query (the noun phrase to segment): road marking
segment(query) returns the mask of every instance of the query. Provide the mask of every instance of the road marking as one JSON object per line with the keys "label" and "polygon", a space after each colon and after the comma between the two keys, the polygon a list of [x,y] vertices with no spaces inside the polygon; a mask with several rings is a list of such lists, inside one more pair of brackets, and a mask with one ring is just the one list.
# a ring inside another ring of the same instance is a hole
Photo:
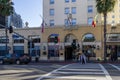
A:
{"label": "road marking", "polygon": [[96,71],[97,72],[102,70],[99,69],[61,69],[63,70],[76,71]]}
{"label": "road marking", "polygon": [[105,75],[107,79],[108,80],[112,80],[112,79],[107,70],[100,64],[99,64],[105,74]]}
{"label": "road marking", "polygon": [[36,79],[37,80],[42,80],[42,78],[43,78],[50,75],[55,72],[59,70],[68,66],[72,64],[68,64],[68,65],[63,66],[50,72]]}
{"label": "road marking", "polygon": [[115,68],[119,70],[120,72],[120,68],[112,64],[108,64]]}
{"label": "road marking", "polygon": [[103,73],[98,72],[100,73],[97,72],[62,72],[64,71],[60,72],[62,71],[59,71],[55,72],[52,73],[58,74],[56,73],[60,74],[105,74]]}
{"label": "road marking", "polygon": [[2,70],[1,69],[0,74],[11,73],[22,73],[25,72],[23,73],[28,72],[33,72],[29,70]]}
{"label": "road marking", "polygon": [[98,78],[92,77],[87,77],[83,76],[85,77],[81,76],[82,77],[74,76],[48,76],[44,78],[56,79],[54,78],[61,79],[67,79],[72,80],[70,79],[75,80],[73,79],[77,80],[75,79],[81,80],[79,79],[83,79],[87,80],[85,79],[92,80],[96,80]]}

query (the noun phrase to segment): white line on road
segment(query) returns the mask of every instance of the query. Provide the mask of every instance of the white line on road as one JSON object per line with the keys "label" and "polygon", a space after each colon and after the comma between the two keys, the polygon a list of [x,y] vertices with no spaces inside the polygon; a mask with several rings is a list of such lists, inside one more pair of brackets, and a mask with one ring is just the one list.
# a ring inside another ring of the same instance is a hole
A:
{"label": "white line on road", "polygon": [[79,76],[81,77],[77,76],[48,76],[45,78],[55,79],[53,78],[61,79],[65,79],[74,80],[78,80],[76,79],[81,80],[79,79],[83,80],[81,79],[85,80],[83,79],[87,80],[85,79],[93,80],[97,80],[97,78],[93,77]]}
{"label": "white line on road", "polygon": [[99,64],[105,74],[105,75],[107,79],[108,80],[112,80],[112,79],[107,70],[100,64]]}
{"label": "white line on road", "polygon": [[112,64],[108,64],[112,66],[120,71],[120,68]]}
{"label": "white line on road", "polygon": [[63,66],[59,68],[48,73],[36,79],[36,80],[40,80],[45,77],[48,76],[57,71],[70,65],[72,64],[68,64],[68,65]]}
{"label": "white line on road", "polygon": [[58,71],[56,72],[52,72],[55,74],[103,74],[105,73],[101,73],[99,72],[100,73],[96,72],[62,72],[64,71],[60,72],[62,71]]}
{"label": "white line on road", "polygon": [[102,70],[98,69],[89,69],[85,68],[87,69],[61,69],[63,70],[76,71],[97,71],[95,72],[100,71]]}

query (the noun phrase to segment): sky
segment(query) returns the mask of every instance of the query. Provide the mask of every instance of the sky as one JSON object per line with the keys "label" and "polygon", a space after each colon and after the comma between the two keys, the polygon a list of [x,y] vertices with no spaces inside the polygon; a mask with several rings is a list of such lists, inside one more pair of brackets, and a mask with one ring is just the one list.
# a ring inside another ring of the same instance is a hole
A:
{"label": "sky", "polygon": [[32,27],[40,27],[42,22],[42,17],[41,19],[40,14],[42,16],[43,15],[42,12],[43,14],[42,9],[42,0],[13,0],[11,1],[15,4],[13,5],[15,9],[15,11],[16,13],[20,15],[21,15],[21,17],[23,21],[24,25],[26,21],[27,22],[30,24],[27,26]]}

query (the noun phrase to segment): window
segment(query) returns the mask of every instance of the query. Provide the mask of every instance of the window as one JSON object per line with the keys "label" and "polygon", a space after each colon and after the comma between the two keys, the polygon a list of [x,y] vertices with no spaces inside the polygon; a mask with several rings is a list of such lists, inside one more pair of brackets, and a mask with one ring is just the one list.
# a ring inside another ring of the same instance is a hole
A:
{"label": "window", "polygon": [[36,38],[32,39],[33,41],[33,43],[40,43],[40,38]]}
{"label": "window", "polygon": [[68,14],[69,12],[69,8],[65,8],[65,14]]}
{"label": "window", "polygon": [[72,14],[76,14],[76,7],[72,7]]}
{"label": "window", "polygon": [[88,6],[88,13],[92,13],[93,11],[93,6]]}
{"label": "window", "polygon": [[76,25],[76,19],[72,19],[72,25]]}
{"label": "window", "polygon": [[54,26],[54,20],[50,20],[50,26]]}
{"label": "window", "polygon": [[85,42],[94,42],[95,40],[95,38],[93,34],[89,33],[84,35],[82,40]]}
{"label": "window", "polygon": [[76,0],[72,0],[72,2],[76,2]]}
{"label": "window", "polygon": [[69,1],[70,0],[65,0],[65,3],[68,3]]}
{"label": "window", "polygon": [[[1,38],[0,39],[0,43],[6,43],[6,36],[0,36]],[[7,43],[9,43],[9,38],[7,36]]]}
{"label": "window", "polygon": [[53,16],[54,14],[54,9],[50,9],[50,16]]}
{"label": "window", "polygon": [[54,4],[54,0],[50,0],[50,4]]}
{"label": "window", "polygon": [[92,25],[93,18],[91,17],[89,18],[88,19],[88,25]]}
{"label": "window", "polygon": [[40,43],[41,40],[39,35],[29,35],[28,38],[33,40],[31,41],[34,43]]}
{"label": "window", "polygon": [[116,22],[113,20],[112,23],[113,24]]}
{"label": "window", "polygon": [[17,43],[24,43],[24,39],[14,39],[14,41],[12,42]]}
{"label": "window", "polygon": [[68,19],[65,19],[64,22],[65,26],[68,26]]}
{"label": "window", "polygon": [[114,14],[113,16],[112,14],[112,18],[115,18]]}

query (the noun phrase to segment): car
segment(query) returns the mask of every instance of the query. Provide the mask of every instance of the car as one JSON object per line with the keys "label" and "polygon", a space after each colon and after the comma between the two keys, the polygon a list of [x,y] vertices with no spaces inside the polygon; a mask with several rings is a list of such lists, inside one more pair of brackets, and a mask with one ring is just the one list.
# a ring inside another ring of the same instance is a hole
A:
{"label": "car", "polygon": [[28,64],[30,61],[30,57],[26,54],[19,55],[13,54],[7,54],[7,55],[0,57],[0,64],[8,63],[11,64],[15,63],[18,64],[22,64],[23,63]]}

